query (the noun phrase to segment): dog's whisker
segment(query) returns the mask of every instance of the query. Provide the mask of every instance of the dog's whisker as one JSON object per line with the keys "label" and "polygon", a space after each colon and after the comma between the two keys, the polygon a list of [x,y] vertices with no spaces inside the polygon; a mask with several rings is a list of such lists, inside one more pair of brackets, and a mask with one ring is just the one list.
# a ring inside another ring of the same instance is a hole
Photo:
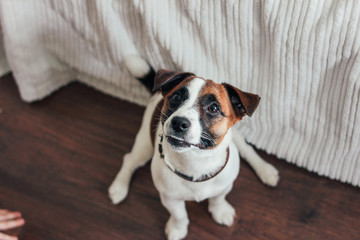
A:
{"label": "dog's whisker", "polygon": [[203,136],[204,137],[208,140],[214,143],[215,142],[213,138],[210,134],[204,133]]}
{"label": "dog's whisker", "polygon": [[205,139],[209,141],[210,141],[210,143],[214,145],[215,143],[215,141],[211,135],[205,132],[202,132],[201,134],[201,138]]}
{"label": "dog's whisker", "polygon": [[163,109],[158,106],[155,107],[160,111],[161,115],[164,115],[167,119],[169,116],[162,111],[162,110]]}

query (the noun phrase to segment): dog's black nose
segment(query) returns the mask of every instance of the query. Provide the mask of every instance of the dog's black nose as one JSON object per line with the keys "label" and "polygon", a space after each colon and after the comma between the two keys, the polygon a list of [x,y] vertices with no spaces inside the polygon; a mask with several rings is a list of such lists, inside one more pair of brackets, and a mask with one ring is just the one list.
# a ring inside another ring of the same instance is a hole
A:
{"label": "dog's black nose", "polygon": [[184,132],[188,130],[191,124],[191,123],[187,118],[181,117],[174,117],[171,122],[171,126],[174,131],[180,133],[180,132]]}

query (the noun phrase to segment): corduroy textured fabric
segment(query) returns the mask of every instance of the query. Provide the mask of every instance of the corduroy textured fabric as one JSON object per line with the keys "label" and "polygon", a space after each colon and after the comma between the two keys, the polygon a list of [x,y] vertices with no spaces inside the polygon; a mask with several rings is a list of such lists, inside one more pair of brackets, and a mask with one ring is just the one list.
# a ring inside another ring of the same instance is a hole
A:
{"label": "corduroy textured fabric", "polygon": [[149,95],[139,82],[132,78],[122,63],[125,56],[132,54],[143,56],[155,69],[162,68],[192,72],[203,77],[232,84],[245,91],[256,93],[262,97],[259,107],[251,119],[243,120],[239,125],[247,140],[258,147],[318,174],[360,186],[360,59],[359,55],[360,39],[360,1],[345,0],[339,1],[307,0],[289,1],[285,0],[204,1],[135,0],[131,1],[16,0],[0,0],[0,7],[2,31],[7,59],[18,84],[22,98],[27,102],[41,99],[60,87],[76,79],[107,93],[140,104],[146,104]]}

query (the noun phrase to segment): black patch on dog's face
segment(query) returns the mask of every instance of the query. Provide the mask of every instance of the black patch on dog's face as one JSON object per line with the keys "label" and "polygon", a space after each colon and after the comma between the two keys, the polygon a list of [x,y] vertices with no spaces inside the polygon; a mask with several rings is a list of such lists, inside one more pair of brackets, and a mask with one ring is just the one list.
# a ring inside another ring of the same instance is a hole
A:
{"label": "black patch on dog's face", "polygon": [[172,93],[167,96],[166,97],[163,109],[161,116],[161,123],[164,124],[169,117],[184,104],[184,103],[189,97],[189,92],[186,86],[183,86],[178,89],[175,89]]}
{"label": "black patch on dog's face", "polygon": [[214,136],[214,135],[210,130],[214,123],[218,121],[221,121],[224,116],[225,118],[225,114],[222,111],[221,106],[219,102],[214,94],[207,94],[200,97],[199,100],[198,106],[200,114],[200,124],[202,128],[202,132],[201,141],[204,144],[205,148],[211,148],[215,146],[216,145],[216,141],[217,136]]}

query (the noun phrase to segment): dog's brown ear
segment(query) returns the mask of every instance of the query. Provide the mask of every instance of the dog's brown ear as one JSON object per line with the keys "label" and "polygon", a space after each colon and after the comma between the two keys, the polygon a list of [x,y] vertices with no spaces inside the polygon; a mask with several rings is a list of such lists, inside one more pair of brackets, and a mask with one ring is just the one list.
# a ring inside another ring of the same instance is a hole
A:
{"label": "dog's brown ear", "polygon": [[160,69],[156,74],[154,81],[154,86],[153,90],[154,92],[160,90],[162,91],[163,95],[164,95],[184,80],[190,77],[194,77],[196,76],[192,73],[186,72],[175,72],[163,69]]}
{"label": "dog's brown ear", "polygon": [[231,103],[236,115],[237,119],[239,120],[245,115],[251,116],[259,104],[260,98],[258,95],[250,93],[244,92],[233,86],[229,84],[223,83],[223,84],[226,89]]}

